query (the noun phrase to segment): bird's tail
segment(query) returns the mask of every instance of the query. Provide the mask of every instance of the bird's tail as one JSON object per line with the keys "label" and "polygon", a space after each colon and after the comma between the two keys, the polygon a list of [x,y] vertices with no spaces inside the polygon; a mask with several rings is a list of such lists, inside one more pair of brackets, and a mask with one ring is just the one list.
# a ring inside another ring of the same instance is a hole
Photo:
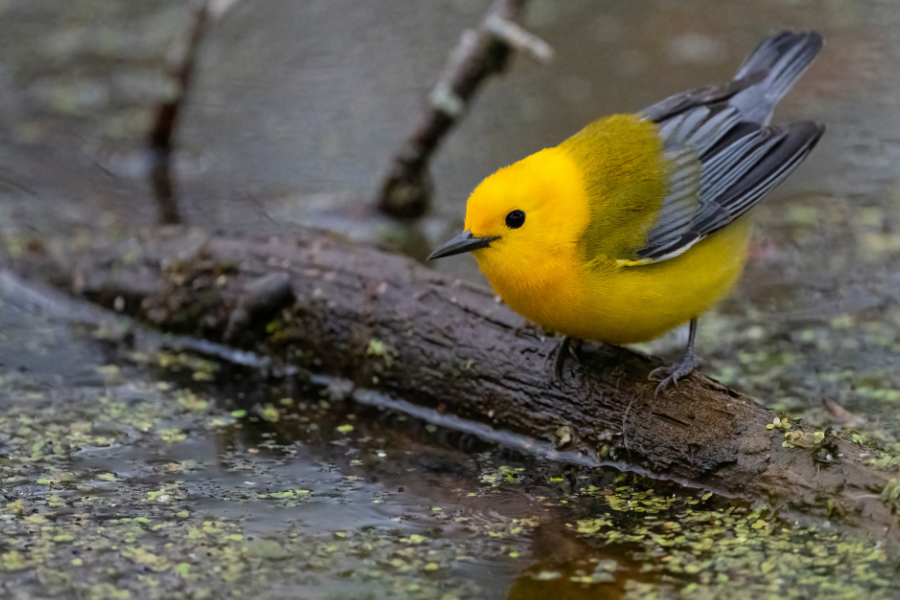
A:
{"label": "bird's tail", "polygon": [[758,80],[729,99],[728,103],[740,110],[743,120],[764,124],[768,124],[775,107],[810,65],[823,47],[823,40],[820,34],[814,31],[799,33],[786,31],[771,36],[763,40],[757,48],[748,55],[734,80]]}

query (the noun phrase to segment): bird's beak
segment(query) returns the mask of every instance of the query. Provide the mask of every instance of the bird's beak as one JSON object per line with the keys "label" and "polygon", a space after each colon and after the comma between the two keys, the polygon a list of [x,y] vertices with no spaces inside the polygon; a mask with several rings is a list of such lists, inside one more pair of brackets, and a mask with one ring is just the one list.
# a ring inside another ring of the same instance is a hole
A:
{"label": "bird's beak", "polygon": [[475,250],[489,247],[491,242],[500,238],[498,237],[476,237],[468,230],[467,230],[442,245],[433,251],[426,259],[429,260],[455,255]]}

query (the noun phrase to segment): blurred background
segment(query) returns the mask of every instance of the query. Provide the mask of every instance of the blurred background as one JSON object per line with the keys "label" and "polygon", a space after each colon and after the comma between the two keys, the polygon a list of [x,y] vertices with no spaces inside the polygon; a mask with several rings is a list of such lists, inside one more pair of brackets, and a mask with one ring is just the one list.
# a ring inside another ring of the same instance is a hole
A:
{"label": "blurred background", "polygon": [[[374,211],[375,196],[395,152],[418,120],[449,53],[464,30],[480,23],[488,0],[239,0],[207,27],[174,140],[173,181],[181,214],[188,223],[217,231],[287,231],[303,225],[327,228],[421,257],[462,226],[467,195],[486,175],[540,149],[555,145],[593,120],[614,112],[634,112],[680,90],[731,79],[745,55],[769,32],[816,29],[826,37],[821,57],[780,105],[775,121],[817,120],[829,130],[805,164],[756,211],[758,225],[747,270],[738,291],[700,323],[699,351],[705,371],[770,406],[824,426],[836,418],[820,405],[824,397],[851,411],[851,421],[887,447],[900,450],[900,4],[889,0],[530,0],[523,24],[555,49],[553,64],[545,66],[515,55],[505,75],[488,80],[468,113],[436,155],[434,209],[418,222],[396,223]],[[462,449],[438,428],[356,418],[351,406],[310,418],[328,431],[355,422],[359,439],[283,430],[258,420],[241,434],[229,402],[251,393],[226,378],[224,387],[196,389],[184,383],[226,419],[216,425],[198,418],[182,380],[130,363],[126,370],[91,338],[50,322],[7,297],[0,303],[0,390],[7,417],[0,417],[0,447],[20,447],[26,457],[50,423],[119,422],[92,402],[123,395],[149,410],[146,423],[109,426],[92,447],[106,448],[110,439],[137,449],[17,470],[3,462],[6,491],[28,493],[37,515],[49,510],[40,481],[51,467],[74,473],[54,494],[95,494],[106,513],[174,519],[163,507],[145,510],[145,495],[163,488],[184,502],[191,527],[216,518],[243,535],[273,542],[235,555],[271,567],[267,573],[226,566],[262,597],[291,597],[298,589],[315,597],[542,597],[560,577],[555,597],[817,597],[814,551],[806,564],[789,545],[758,548],[752,560],[703,578],[709,564],[689,574],[659,563],[665,552],[648,541],[612,550],[587,545],[565,526],[596,513],[599,488],[620,481],[615,471],[585,475],[472,444]],[[147,139],[155,108],[178,93],[165,61],[192,22],[190,3],[181,0],[0,0],[0,230],[7,255],[18,255],[26,244],[64,239],[119,238],[156,224],[160,215],[149,177]],[[227,547],[226,541],[177,541],[168,567],[96,557],[87,598],[115,597],[117,588],[146,592],[146,572],[164,573],[180,559],[198,569],[220,568],[228,554],[212,554],[211,564],[194,556],[191,544]],[[59,588],[23,546],[38,531],[19,530],[16,547],[23,564],[0,545],[0,580],[12,571],[33,598]],[[848,569],[825,577],[842,594],[884,594],[894,563],[877,586],[852,569],[864,563],[850,546],[829,550]],[[300,586],[278,557],[327,542],[339,550],[317,549],[303,569],[320,569]],[[266,489],[306,486],[309,505],[266,506]],[[434,267],[474,281],[484,282],[472,257],[441,260]],[[366,546],[395,577],[374,585],[357,553]],[[683,345],[682,331],[639,349],[675,356]],[[209,582],[183,589],[160,574],[161,590],[182,590],[187,598],[222,591]],[[393,553],[435,537],[433,559]],[[50,562],[67,573],[79,558],[58,552]],[[767,577],[754,570],[767,556],[781,565]],[[278,400],[279,390],[254,390],[261,406]],[[44,398],[50,411],[37,419],[32,396]],[[539,512],[544,524],[533,535],[527,520]],[[579,485],[597,485],[578,501]]]}
{"label": "blurred background", "polygon": [[[892,76],[900,51],[894,32],[900,12],[891,2],[768,0],[752,3],[705,1],[616,2],[535,0],[527,6],[525,26],[554,46],[557,59],[547,68],[517,55],[504,77],[487,81],[460,127],[449,138],[434,162],[435,208],[423,226],[429,240],[439,238],[461,224],[467,195],[484,176],[541,148],[555,145],[594,119],[615,112],[633,112],[671,94],[702,84],[729,80],[745,54],[766,34],[781,28],[820,29],[828,43],[818,62],[782,104],[776,119],[823,121],[830,130],[812,159],[779,190],[763,211],[784,212],[778,199],[801,193],[826,193],[869,205],[885,202],[896,186],[900,114],[895,110],[899,79]],[[463,30],[478,24],[489,3],[472,0],[442,0],[429,3],[273,0],[265,3],[240,1],[206,32],[176,141],[177,184],[186,221],[228,229],[288,228],[293,224],[315,224],[349,230],[367,217],[362,207],[374,196],[393,154],[418,119],[427,96]],[[190,2],[156,0],[138,3],[91,0],[65,2],[5,0],[0,6],[0,111],[4,221],[26,224],[48,234],[59,228],[116,221],[126,228],[154,223],[155,206],[145,174],[144,145],[153,107],[173,91],[163,67],[165,56],[190,23]]]}
{"label": "blurred background", "polygon": [[[720,313],[748,300],[770,321],[792,329],[798,314],[829,318],[890,303],[896,292],[892,265],[900,253],[900,112],[899,39],[900,9],[893,2],[834,0],[764,0],[752,3],[709,0],[632,2],[584,0],[532,0],[524,12],[524,26],[553,46],[557,56],[549,67],[515,55],[504,75],[487,79],[462,123],[445,139],[431,166],[436,190],[432,210],[420,221],[399,223],[379,215],[372,207],[392,159],[423,113],[425,102],[463,30],[477,26],[490,3],[483,0],[443,0],[427,3],[275,0],[216,2],[231,9],[206,27],[173,140],[173,182],[180,212],[187,223],[224,231],[288,231],[300,225],[321,227],[386,244],[421,260],[433,246],[460,231],[468,194],[485,176],[540,149],[557,144],[594,119],[614,112],[634,112],[667,96],[705,83],[729,81],[744,57],[765,35],[784,28],[821,30],[827,43],[819,59],[779,106],[775,121],[812,120],[825,123],[829,130],[809,160],[757,209],[757,235],[744,284]],[[116,2],[112,0],[4,1],[0,10],[0,227],[46,238],[63,233],[122,235],[156,223],[160,216],[150,183],[147,140],[156,107],[178,93],[165,64],[192,24],[192,4],[180,1]],[[471,256],[436,262],[433,267],[486,284]],[[666,341],[646,349],[667,350]]]}

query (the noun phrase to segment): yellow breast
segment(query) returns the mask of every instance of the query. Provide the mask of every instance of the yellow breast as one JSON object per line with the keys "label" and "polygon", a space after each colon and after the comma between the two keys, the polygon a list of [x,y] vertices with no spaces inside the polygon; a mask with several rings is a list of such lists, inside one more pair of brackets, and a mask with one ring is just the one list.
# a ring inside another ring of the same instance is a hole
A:
{"label": "yellow breast", "polygon": [[560,261],[557,277],[541,279],[531,288],[510,284],[504,277],[491,278],[491,283],[513,310],[547,329],[577,338],[620,344],[649,341],[703,313],[727,295],[738,280],[745,262],[748,242],[752,228],[750,218],[744,218],[705,239],[680,256],[662,262],[641,266],[621,266],[611,263],[588,266],[582,263],[578,269],[566,268],[567,261]]}

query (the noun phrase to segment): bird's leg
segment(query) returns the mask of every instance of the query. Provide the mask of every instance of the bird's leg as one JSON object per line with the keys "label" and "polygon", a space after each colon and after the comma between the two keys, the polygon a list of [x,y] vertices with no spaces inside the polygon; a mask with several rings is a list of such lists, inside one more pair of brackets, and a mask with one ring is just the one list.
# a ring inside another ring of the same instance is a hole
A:
{"label": "bird's leg", "polygon": [[579,342],[568,336],[564,336],[557,346],[548,357],[548,362],[553,361],[553,371],[557,381],[563,381],[563,371],[567,353],[577,361],[578,357],[572,343],[574,341]]}
{"label": "bird's leg", "polygon": [[694,355],[694,346],[697,328],[697,318],[693,318],[690,322],[689,338],[687,348],[682,361],[669,366],[660,367],[652,371],[648,378],[653,381],[662,381],[656,388],[655,395],[657,396],[671,384],[677,385],[678,379],[687,376],[693,371],[695,366]]}

